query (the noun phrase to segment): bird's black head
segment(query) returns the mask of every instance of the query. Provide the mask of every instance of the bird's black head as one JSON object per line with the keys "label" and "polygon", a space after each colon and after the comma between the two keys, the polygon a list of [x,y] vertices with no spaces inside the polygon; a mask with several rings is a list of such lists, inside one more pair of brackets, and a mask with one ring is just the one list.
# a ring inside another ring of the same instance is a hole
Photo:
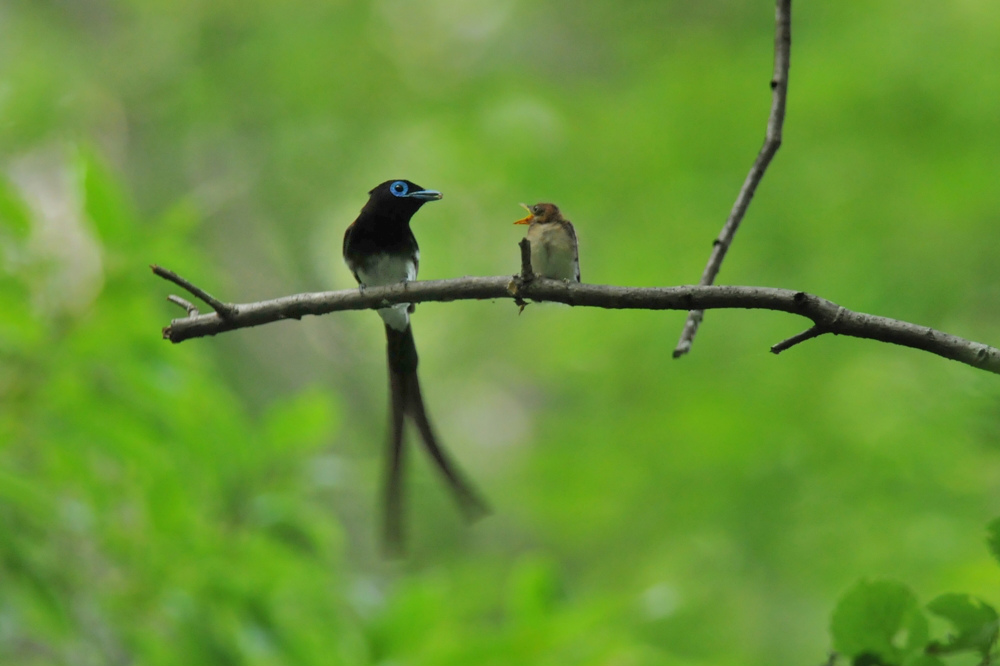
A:
{"label": "bird's black head", "polygon": [[408,220],[425,202],[442,199],[442,195],[439,191],[425,189],[408,180],[398,179],[383,182],[369,192],[370,198],[362,211],[387,217],[400,217]]}

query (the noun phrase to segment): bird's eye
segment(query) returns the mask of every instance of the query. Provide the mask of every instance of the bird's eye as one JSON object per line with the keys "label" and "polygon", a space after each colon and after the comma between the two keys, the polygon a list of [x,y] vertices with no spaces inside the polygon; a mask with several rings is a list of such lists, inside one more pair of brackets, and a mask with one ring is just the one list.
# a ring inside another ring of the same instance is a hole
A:
{"label": "bird's eye", "polygon": [[407,184],[403,181],[396,181],[391,184],[390,188],[390,192],[394,195],[398,197],[402,197],[406,196],[408,189]]}
{"label": "bird's eye", "polygon": [[532,213],[535,215],[542,215],[542,214],[544,210],[542,206],[540,205],[536,205],[532,207]]}

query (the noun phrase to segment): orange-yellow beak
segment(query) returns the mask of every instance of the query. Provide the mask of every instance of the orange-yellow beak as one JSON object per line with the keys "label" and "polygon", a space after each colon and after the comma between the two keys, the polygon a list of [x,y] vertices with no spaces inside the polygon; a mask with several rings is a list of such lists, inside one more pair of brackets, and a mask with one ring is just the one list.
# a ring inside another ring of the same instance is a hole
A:
{"label": "orange-yellow beak", "polygon": [[533,219],[534,215],[531,210],[530,207],[523,203],[518,204],[528,212],[528,216],[524,218],[514,222],[513,224],[518,225],[529,225]]}

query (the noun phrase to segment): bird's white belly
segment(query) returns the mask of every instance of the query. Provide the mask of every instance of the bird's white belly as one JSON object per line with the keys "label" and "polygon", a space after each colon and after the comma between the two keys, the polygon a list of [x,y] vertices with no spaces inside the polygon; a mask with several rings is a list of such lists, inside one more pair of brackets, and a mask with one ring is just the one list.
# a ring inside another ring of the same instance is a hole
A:
{"label": "bird's white belly", "polygon": [[[364,286],[383,286],[415,280],[417,275],[417,263],[409,259],[403,260],[387,255],[378,255],[361,270],[356,273]],[[387,325],[394,329],[402,331],[408,327],[409,323],[408,303],[400,303],[387,308],[376,310],[380,316]]]}
{"label": "bird's white belly", "polygon": [[403,260],[385,254],[377,256],[366,264],[357,274],[364,286],[383,286],[406,281],[412,281],[416,279],[417,273],[416,263],[409,259]]}

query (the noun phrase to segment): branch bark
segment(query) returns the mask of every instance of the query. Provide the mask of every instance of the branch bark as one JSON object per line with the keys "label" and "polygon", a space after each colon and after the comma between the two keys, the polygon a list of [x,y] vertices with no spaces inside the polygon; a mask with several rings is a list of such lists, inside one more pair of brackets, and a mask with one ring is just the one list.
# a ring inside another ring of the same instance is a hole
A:
{"label": "branch bark", "polygon": [[413,282],[381,287],[297,294],[265,301],[240,304],[220,304],[225,315],[218,312],[193,315],[173,320],[163,331],[163,337],[174,343],[283,320],[350,310],[375,309],[398,303],[443,302],[463,300],[510,299],[516,303],[518,299],[558,302],[569,305],[610,309],[682,310],[735,309],[765,309],[795,314],[813,321],[810,329],[772,347],[774,354],[798,343],[827,333],[881,341],[922,350],[1000,375],[1000,349],[912,323],[848,310],[826,299],[800,291],[764,287],[730,286],[627,287],[584,284],[536,277],[526,284],[516,275]]}
{"label": "branch bark", "polygon": [[[775,15],[775,52],[773,73],[770,85],[772,92],[772,105],[767,123],[765,140],[747,176],[724,226],[713,244],[713,248],[699,283],[704,286],[713,284],[732,241],[747,210],[758,185],[782,142],[782,130],[785,116],[791,41],[791,0],[777,0]],[[673,355],[675,359],[689,352],[704,314],[702,309],[690,311]]]}

